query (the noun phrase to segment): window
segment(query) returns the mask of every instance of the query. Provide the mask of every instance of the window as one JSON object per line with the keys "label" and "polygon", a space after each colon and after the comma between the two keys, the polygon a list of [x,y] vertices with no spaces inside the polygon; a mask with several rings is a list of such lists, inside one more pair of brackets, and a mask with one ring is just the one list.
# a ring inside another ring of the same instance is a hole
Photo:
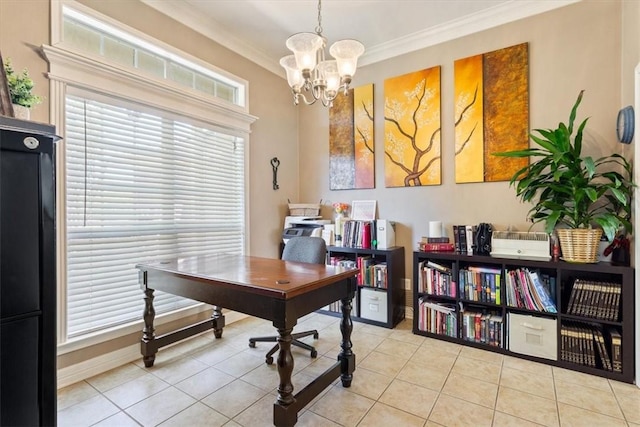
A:
{"label": "window", "polygon": [[[63,139],[57,145],[59,257],[59,342],[64,352],[140,329],[143,304],[136,264],[149,260],[215,252],[244,253],[246,245],[246,151],[251,125],[256,118],[248,114],[246,82],[98,14],[83,5],[64,0],[54,9],[52,46],[42,46],[50,65],[52,122]],[[201,304],[157,291],[154,302],[158,324],[162,323],[165,314]],[[87,18],[80,21],[76,18],[80,12]],[[134,57],[130,64],[123,59]]]}
{"label": "window", "polygon": [[[132,103],[123,104],[100,99],[89,92],[66,95],[66,172],[67,264],[67,333],[69,338],[140,319],[141,299],[136,263],[148,260],[194,255],[218,251],[233,253],[243,253],[244,201],[244,143],[242,138],[227,135],[203,125],[194,125],[159,111],[154,111]],[[158,314],[189,305],[191,301],[158,292],[153,303]]]}
{"label": "window", "polygon": [[135,69],[144,74],[171,81],[181,86],[196,90],[234,104],[244,106],[244,87],[221,73],[209,70],[184,58],[171,53],[155,44],[151,44],[100,21],[78,11],[71,7],[63,6],[63,43],[72,49],[82,52],[94,54],[104,58],[112,63]]}

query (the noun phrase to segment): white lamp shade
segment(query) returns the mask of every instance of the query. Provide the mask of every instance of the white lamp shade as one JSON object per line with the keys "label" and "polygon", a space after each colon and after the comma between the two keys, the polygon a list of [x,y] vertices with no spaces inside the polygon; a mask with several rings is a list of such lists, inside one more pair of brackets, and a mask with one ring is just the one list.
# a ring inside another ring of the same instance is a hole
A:
{"label": "white lamp shade", "polygon": [[285,45],[294,53],[298,69],[301,70],[313,70],[316,65],[316,53],[318,49],[322,48],[323,44],[323,39],[318,34],[305,32],[295,34],[288,38]]}
{"label": "white lamp shade", "polygon": [[350,39],[346,39],[334,43],[330,48],[329,53],[335,58],[337,62],[338,71],[340,76],[354,76],[357,66],[357,60],[364,52],[364,45],[359,41]]}
{"label": "white lamp shade", "polygon": [[321,62],[318,66],[318,70],[322,79],[325,81],[326,85],[328,91],[338,91],[340,84],[340,76],[338,72],[337,60],[328,60]]}
{"label": "white lamp shade", "polygon": [[297,89],[301,87],[303,83],[303,78],[300,71],[297,67],[296,60],[294,55],[289,55],[280,59],[280,65],[285,69],[288,83],[291,88]]}

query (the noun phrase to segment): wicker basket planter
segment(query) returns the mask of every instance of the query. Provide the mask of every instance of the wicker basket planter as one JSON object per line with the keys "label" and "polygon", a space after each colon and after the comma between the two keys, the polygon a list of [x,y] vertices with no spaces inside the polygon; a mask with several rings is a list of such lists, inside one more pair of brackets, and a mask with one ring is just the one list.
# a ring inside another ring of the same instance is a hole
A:
{"label": "wicker basket planter", "polygon": [[563,259],[568,262],[581,263],[596,263],[598,260],[598,252],[599,244],[602,233],[602,229],[596,228],[591,229],[556,229],[560,242]]}

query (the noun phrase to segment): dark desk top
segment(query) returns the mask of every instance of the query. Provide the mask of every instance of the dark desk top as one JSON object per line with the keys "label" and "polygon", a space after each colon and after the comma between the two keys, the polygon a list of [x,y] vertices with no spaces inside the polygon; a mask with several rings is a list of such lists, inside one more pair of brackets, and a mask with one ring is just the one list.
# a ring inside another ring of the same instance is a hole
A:
{"label": "dark desk top", "polygon": [[256,294],[267,295],[271,297],[286,300],[317,289],[327,284],[358,275],[358,270],[334,266],[287,261],[275,259],[228,254],[213,254],[207,255],[144,263],[135,266],[144,271],[159,271],[188,279],[201,281],[205,284],[231,288],[242,287],[244,291],[249,290]]}

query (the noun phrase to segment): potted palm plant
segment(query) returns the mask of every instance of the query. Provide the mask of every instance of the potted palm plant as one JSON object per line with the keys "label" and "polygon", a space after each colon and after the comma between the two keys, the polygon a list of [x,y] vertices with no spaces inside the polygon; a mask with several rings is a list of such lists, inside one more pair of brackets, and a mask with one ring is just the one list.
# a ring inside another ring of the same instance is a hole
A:
{"label": "potted palm plant", "polygon": [[528,214],[533,223],[544,223],[546,232],[550,234],[555,231],[558,235],[564,259],[573,262],[596,262],[600,238],[603,232],[611,242],[620,234],[632,233],[632,225],[630,221],[631,203],[634,188],[631,164],[618,153],[596,159],[589,156],[582,156],[582,146],[583,132],[588,119],[584,120],[574,129],[575,117],[585,91],[581,91],[571,111],[568,124],[560,122],[556,129],[535,129],[530,139],[539,147],[493,154],[498,156],[530,158],[530,164],[516,172],[510,180],[510,185],[515,186],[517,195],[522,201],[534,203]]}

